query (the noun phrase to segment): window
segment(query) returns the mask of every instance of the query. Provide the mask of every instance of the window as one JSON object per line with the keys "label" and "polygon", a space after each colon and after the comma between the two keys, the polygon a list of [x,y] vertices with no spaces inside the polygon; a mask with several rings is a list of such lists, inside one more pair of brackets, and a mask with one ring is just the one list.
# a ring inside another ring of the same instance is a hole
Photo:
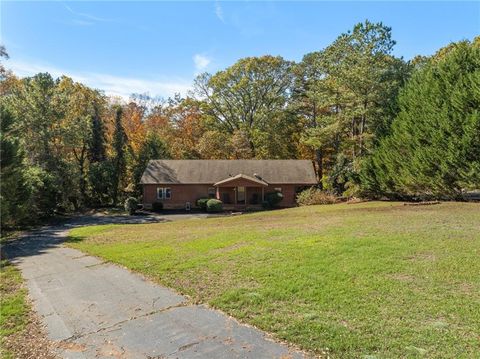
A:
{"label": "window", "polygon": [[211,198],[215,198],[216,196],[216,191],[215,187],[209,187],[208,190],[208,197]]}
{"label": "window", "polygon": [[161,200],[164,199],[170,199],[171,197],[171,190],[172,189],[168,188],[157,187],[157,199]]}
{"label": "window", "polygon": [[282,192],[282,188],[278,187],[273,189],[275,190],[274,191],[282,193],[280,192]]}

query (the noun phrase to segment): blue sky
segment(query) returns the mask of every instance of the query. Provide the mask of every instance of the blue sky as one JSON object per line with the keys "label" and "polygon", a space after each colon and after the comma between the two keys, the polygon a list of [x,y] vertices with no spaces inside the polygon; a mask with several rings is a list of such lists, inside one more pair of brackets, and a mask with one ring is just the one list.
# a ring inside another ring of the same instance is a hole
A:
{"label": "blue sky", "polygon": [[304,54],[324,48],[340,34],[352,28],[355,23],[368,19],[375,22],[380,21],[392,27],[393,37],[397,42],[394,53],[409,60],[417,54],[428,55],[452,41],[471,39],[480,34],[480,2],[323,2],[319,1],[207,2],[107,2],[19,2],[1,1],[1,43],[5,45],[10,56],[5,65],[19,75],[24,76],[47,70],[56,76],[64,74],[111,94],[125,97],[134,92],[166,97],[176,92],[186,94],[196,74],[205,71],[214,72],[230,65],[240,58],[267,54],[280,55],[289,60],[299,61]]}

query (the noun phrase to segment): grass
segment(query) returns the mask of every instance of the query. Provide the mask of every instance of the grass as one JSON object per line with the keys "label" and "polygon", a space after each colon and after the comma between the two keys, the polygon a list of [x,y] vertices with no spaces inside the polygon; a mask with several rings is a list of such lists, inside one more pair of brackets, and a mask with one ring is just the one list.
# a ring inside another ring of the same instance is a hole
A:
{"label": "grass", "polygon": [[4,339],[11,335],[18,333],[24,330],[27,324],[29,307],[26,300],[26,291],[22,286],[23,281],[19,271],[6,260],[1,260],[0,283],[1,306],[0,321],[0,345],[2,349],[1,353],[3,358],[9,358],[14,355],[4,347]]}
{"label": "grass", "polygon": [[445,203],[429,206],[404,206],[399,203],[372,202],[304,207],[230,217],[140,225],[112,225],[78,228],[71,231],[71,246],[145,274],[160,283],[192,297],[194,301],[207,303],[251,324],[315,353],[328,352],[331,356],[342,358],[441,357],[450,358],[475,357],[480,351],[480,205],[469,203]]}

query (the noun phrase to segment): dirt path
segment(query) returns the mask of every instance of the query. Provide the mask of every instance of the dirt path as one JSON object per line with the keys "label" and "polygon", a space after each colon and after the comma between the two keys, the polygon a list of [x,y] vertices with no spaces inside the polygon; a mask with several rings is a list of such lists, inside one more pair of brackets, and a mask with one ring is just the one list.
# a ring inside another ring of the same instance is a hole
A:
{"label": "dirt path", "polygon": [[8,245],[6,251],[10,260],[20,268],[25,279],[36,310],[46,326],[49,338],[58,343],[59,354],[66,358],[270,358],[302,357],[301,353],[292,351],[286,346],[273,342],[262,331],[240,324],[222,313],[199,305],[193,305],[184,297],[113,264],[109,264],[76,250],[61,245],[72,226],[106,223],[143,223],[151,221],[171,220],[179,217],[100,217],[88,216],[76,218],[64,225],[44,228],[34,232]]}

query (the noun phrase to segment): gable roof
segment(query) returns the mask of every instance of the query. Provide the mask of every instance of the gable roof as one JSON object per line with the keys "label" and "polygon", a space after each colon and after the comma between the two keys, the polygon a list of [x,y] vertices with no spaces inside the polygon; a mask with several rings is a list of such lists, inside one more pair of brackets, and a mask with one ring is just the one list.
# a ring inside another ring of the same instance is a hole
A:
{"label": "gable roof", "polygon": [[144,184],[212,184],[237,175],[242,174],[251,177],[260,177],[261,180],[272,184],[316,184],[317,182],[313,164],[310,160],[152,160],[148,164],[139,183]]}
{"label": "gable roof", "polygon": [[225,179],[218,182],[214,183],[214,186],[216,186],[234,181],[238,179],[245,179],[245,180],[259,184],[263,186],[268,186],[268,183],[256,177],[253,177],[242,174],[238,174],[238,175],[231,177]]}

